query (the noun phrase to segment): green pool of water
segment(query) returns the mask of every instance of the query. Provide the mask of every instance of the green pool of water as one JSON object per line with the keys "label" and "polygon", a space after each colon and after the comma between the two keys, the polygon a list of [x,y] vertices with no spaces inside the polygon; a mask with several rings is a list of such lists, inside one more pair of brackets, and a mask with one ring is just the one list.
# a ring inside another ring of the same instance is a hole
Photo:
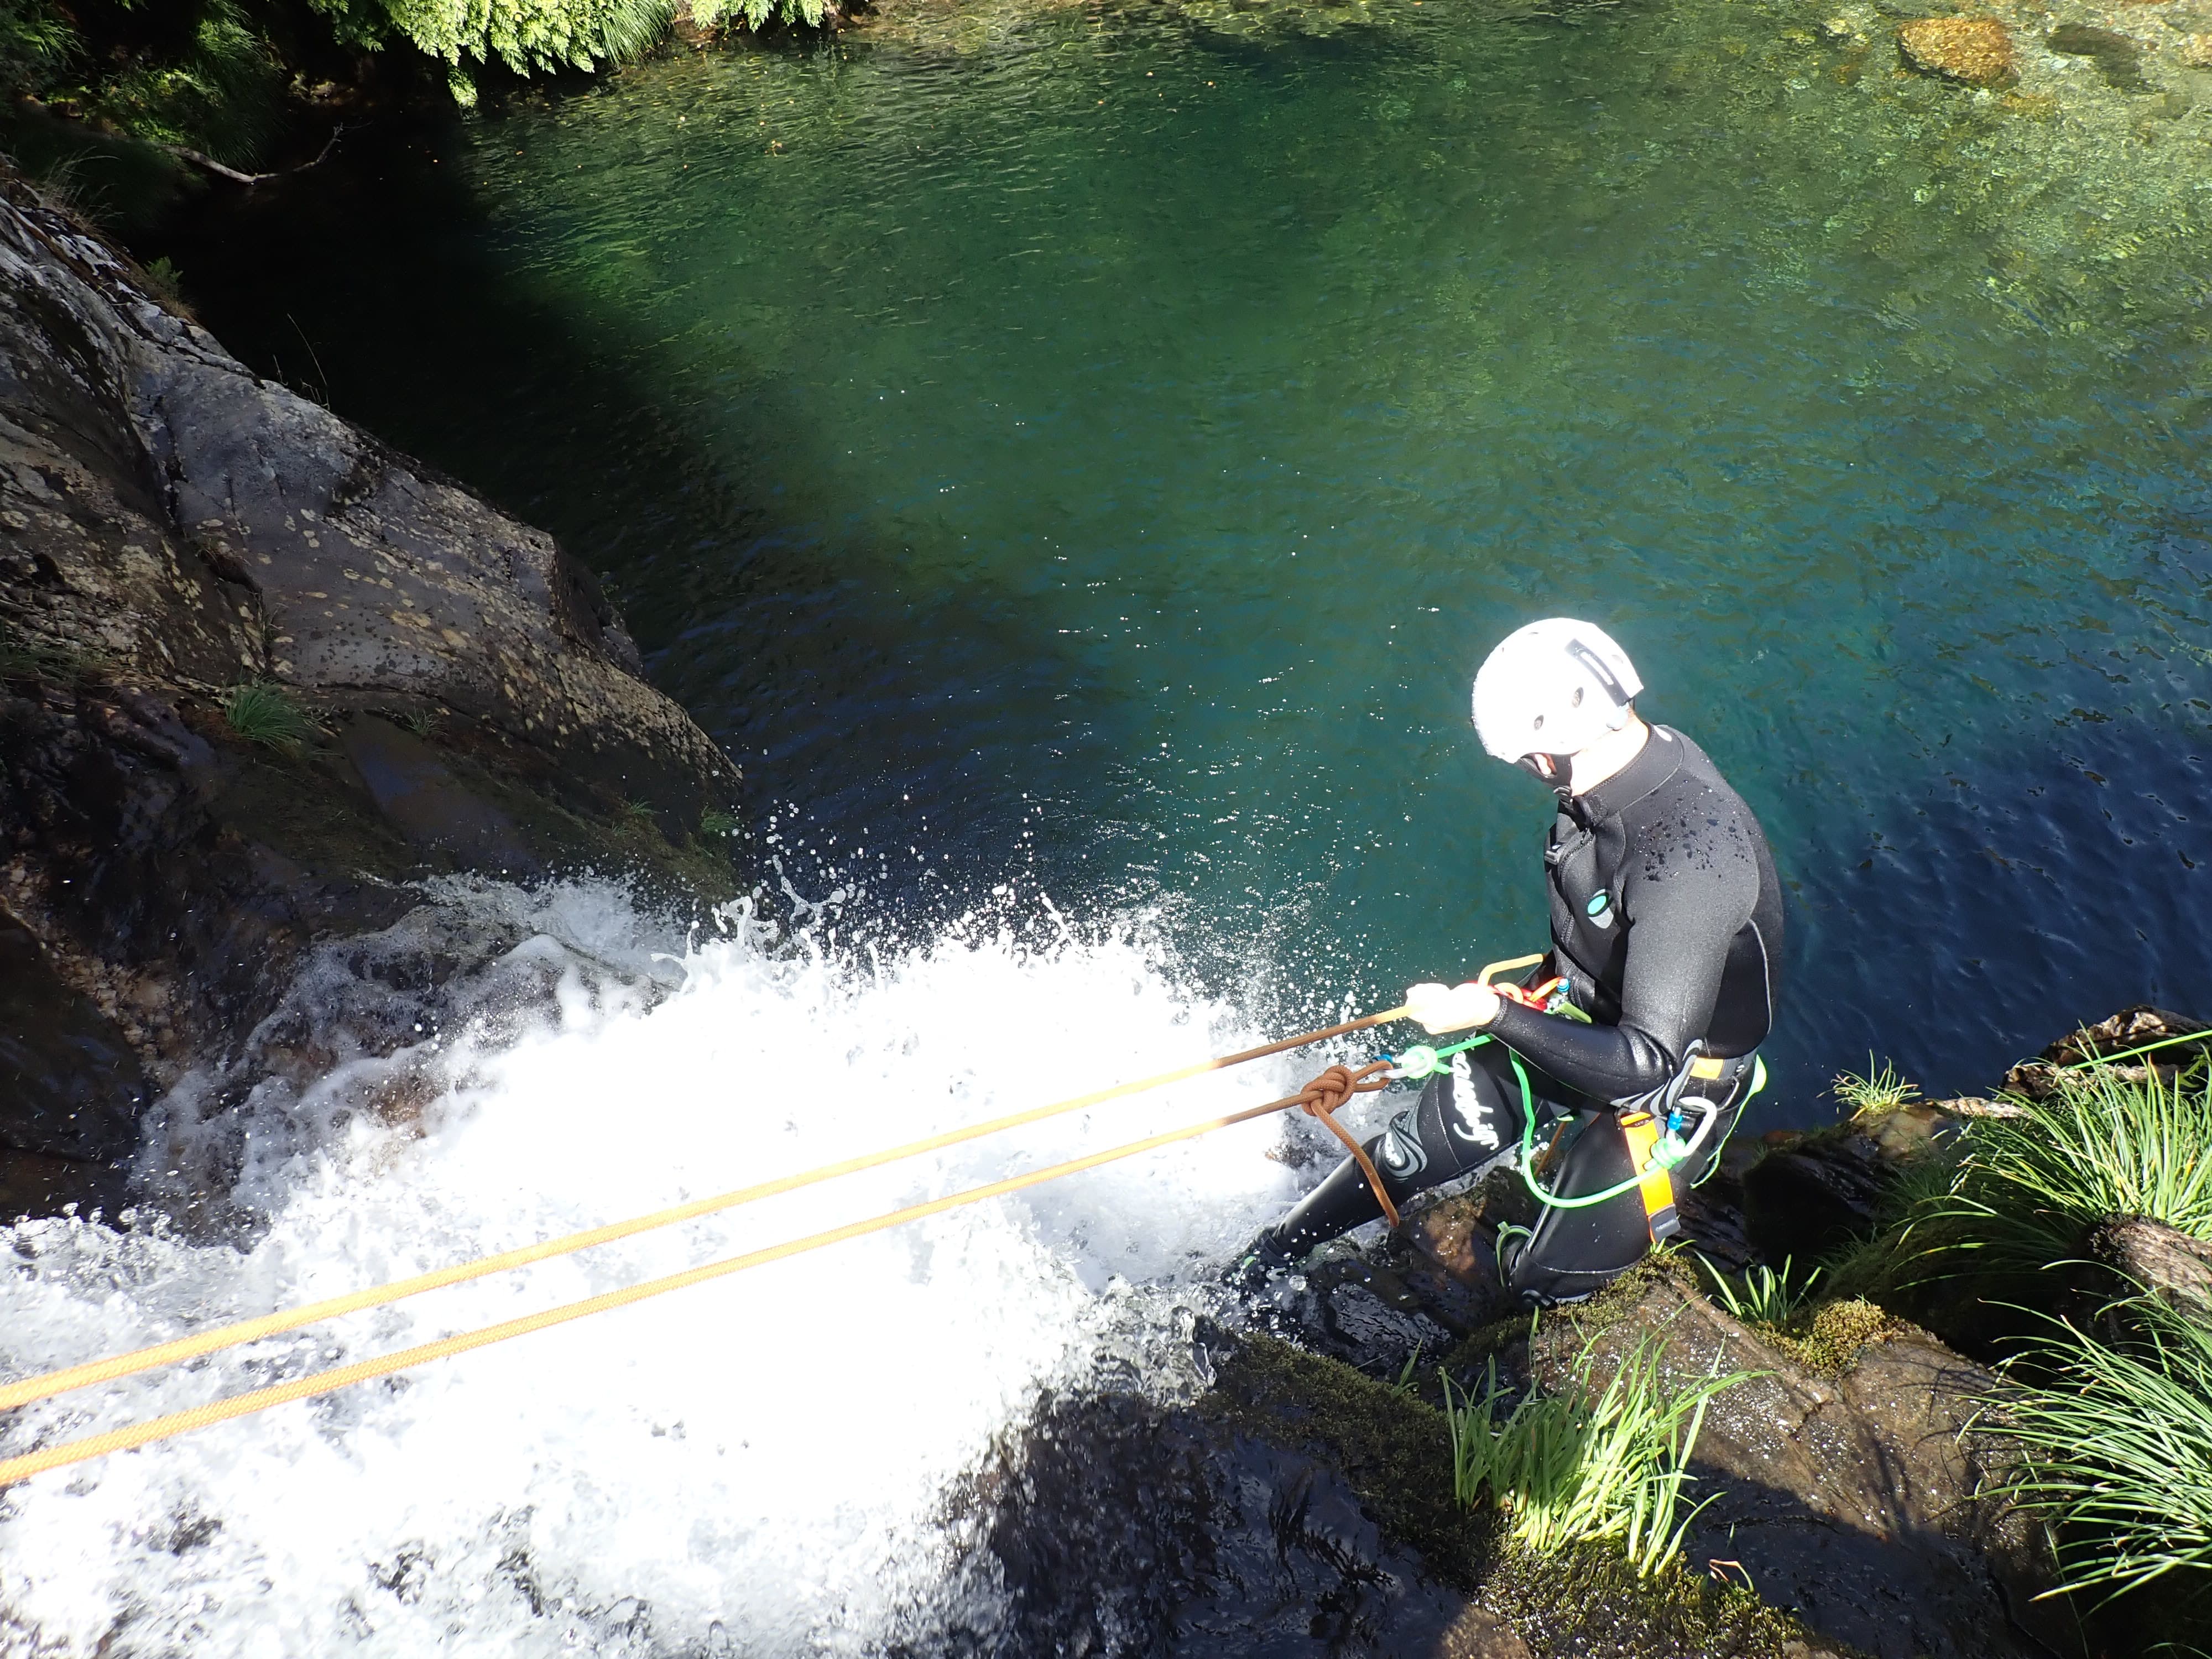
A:
{"label": "green pool of water", "polygon": [[1898,75],[1882,24],[1827,46],[1798,4],[1619,5],[1551,17],[1411,0],[1370,7],[1104,5],[900,12],[823,47],[672,53],[589,88],[526,99],[428,140],[357,150],[350,184],[242,218],[186,259],[231,343],[554,531],[611,580],[666,686],[732,747],[804,890],[864,872],[878,912],[911,915],[1016,881],[1073,912],[1161,900],[1196,967],[1266,984],[1285,1018],[1535,946],[1544,793],[1479,754],[1466,722],[1467,681],[1490,643],[1523,619],[1567,611],[1614,630],[1643,668],[1649,710],[1703,741],[1763,815],[1793,892],[1790,1004],[1774,1044],[1782,1120],[1823,1116],[1825,1078],[1875,1049],[1938,1086],[1971,1087],[2073,1019],[2144,997],[2212,1010],[2211,906],[2212,505],[2205,488],[2205,116],[2106,92],[1979,96]]}

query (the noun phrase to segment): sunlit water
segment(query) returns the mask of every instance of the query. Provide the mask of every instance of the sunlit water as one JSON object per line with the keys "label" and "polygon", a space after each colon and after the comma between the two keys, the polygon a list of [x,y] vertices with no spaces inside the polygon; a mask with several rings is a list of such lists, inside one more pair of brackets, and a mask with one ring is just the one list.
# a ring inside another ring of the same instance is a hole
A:
{"label": "sunlit water", "polygon": [[868,870],[881,909],[902,919],[1030,869],[1067,903],[1182,899],[1191,960],[1234,940],[1334,1003],[1519,951],[1540,932],[1540,790],[1479,755],[1464,720],[1468,678],[1491,641],[1530,616],[1567,611],[1612,626],[1644,667],[1650,708],[1704,741],[1764,817],[1792,890],[1792,994],[1772,1048],[1778,1121],[1821,1119],[1826,1077],[1878,1050],[1936,1088],[1975,1088],[2072,1019],[2140,997],[2212,1006],[2207,904],[2212,535],[2207,534],[2203,243],[2212,111],[2106,88],[2087,62],[2025,48],[2019,93],[1983,97],[1897,73],[1891,24],[1864,10],[1867,48],[1820,45],[1802,3],[1589,9],[1561,23],[1407,2],[1389,8],[972,6],[905,13],[824,49],[673,54],[584,94],[524,102],[406,153],[362,154],[357,193],[307,193],[181,253],[227,339],[554,529],[612,581],[666,684],[747,766],[756,813]]}
{"label": "sunlit water", "polygon": [[[1974,1087],[2072,1018],[2140,998],[2212,1007],[2206,744],[2212,540],[2204,475],[2204,114],[2075,83],[2033,53],[2017,100],[1895,79],[1885,52],[1820,46],[1793,5],[1594,9],[1572,26],[1408,3],[1392,10],[1087,7],[909,15],[823,49],[672,56],[575,94],[523,101],[410,149],[353,136],[326,188],[276,197],[176,252],[203,314],[233,347],[558,532],[616,588],[655,669],[746,765],[757,842],[806,897],[854,885],[831,950],[663,934],[596,889],[547,896],[540,925],[602,962],[516,1042],[440,1032],[437,1084],[411,1124],[351,1111],[358,1076],[267,1112],[237,1200],[263,1231],[239,1249],[57,1222],[18,1228],[0,1306],[0,1363],[15,1374],[623,1214],[1211,1052],[1528,946],[1540,929],[1540,791],[1479,757],[1463,720],[1467,679],[1491,641],[1528,617],[1570,610],[1612,626],[1644,667],[1650,709],[1703,740],[1763,814],[1793,893],[1790,985],[1767,1121],[1821,1119],[1825,1077],[1876,1050],[1935,1087]],[[1297,1186],[1263,1126],[17,1490],[0,1503],[0,1649],[64,1653],[876,1650],[991,1590],[965,1574],[946,1492],[1036,1393],[1111,1354],[1152,1388],[1181,1386],[1171,1334],[1199,1279]],[[5,1431],[13,1450],[668,1269],[1280,1089],[1293,1064],[1108,1110],[187,1370],[33,1409]],[[147,1174],[195,1168],[191,1100],[178,1098]]]}

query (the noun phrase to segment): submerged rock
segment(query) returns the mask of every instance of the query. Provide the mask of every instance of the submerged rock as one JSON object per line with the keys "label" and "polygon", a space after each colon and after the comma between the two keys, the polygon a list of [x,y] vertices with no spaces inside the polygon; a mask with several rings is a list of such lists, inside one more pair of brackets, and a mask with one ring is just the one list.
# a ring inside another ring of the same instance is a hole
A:
{"label": "submerged rock", "polygon": [[[283,387],[258,380],[157,295],[97,235],[0,173],[0,908],[22,977],[76,999],[67,1018],[15,1021],[44,1044],[31,1072],[64,1058],[64,1030],[83,1033],[69,1079],[40,1083],[49,1118],[64,1096],[108,1158],[146,1090],[232,1050],[276,1005],[310,952],[328,942],[387,930],[422,902],[418,878],[454,871],[520,876],[582,865],[641,874],[666,894],[727,896],[737,884],[725,857],[695,837],[704,816],[734,805],[736,769],[681,708],[643,681],[638,652],[589,574],[550,539]],[[0,1146],[74,1158],[24,1131],[22,1108],[0,1127]]]}
{"label": "submerged rock", "polygon": [[2142,46],[2140,42],[2113,31],[2080,23],[2065,23],[2052,30],[2045,43],[2053,53],[2085,57],[2092,60],[2108,85],[2124,92],[2142,93],[2157,90],[2142,74]]}
{"label": "submerged rock", "polygon": [[2017,75],[2016,59],[2009,33],[2002,22],[1989,17],[1924,17],[1905,21],[1899,27],[1899,51],[1905,64],[1914,70],[1972,87],[1992,87],[2009,83]]}

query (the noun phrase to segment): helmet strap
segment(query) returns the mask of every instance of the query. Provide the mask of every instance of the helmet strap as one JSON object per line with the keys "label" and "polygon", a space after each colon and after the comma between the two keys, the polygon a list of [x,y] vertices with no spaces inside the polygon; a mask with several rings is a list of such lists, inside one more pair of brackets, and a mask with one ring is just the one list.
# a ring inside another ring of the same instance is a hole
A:
{"label": "helmet strap", "polygon": [[1534,751],[1521,757],[1513,763],[1548,785],[1563,796],[1571,793],[1572,756],[1540,751]]}

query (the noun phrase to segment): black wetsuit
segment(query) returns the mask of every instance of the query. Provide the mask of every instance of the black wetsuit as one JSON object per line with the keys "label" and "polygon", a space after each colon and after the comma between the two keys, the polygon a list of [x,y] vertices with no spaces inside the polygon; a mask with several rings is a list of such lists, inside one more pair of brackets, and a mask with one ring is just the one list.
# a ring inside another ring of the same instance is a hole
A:
{"label": "black wetsuit", "polygon": [[[1689,1081],[1690,1096],[1714,1103],[1723,1115],[1694,1164],[1674,1171],[1678,1189],[1709,1170],[1750,1089],[1750,1056],[1771,1028],[1779,988],[1783,919],[1779,880],[1758,821],[1701,750],[1677,732],[1655,726],[1642,750],[1616,775],[1581,796],[1565,795],[1547,848],[1553,970],[1567,978],[1570,999],[1589,1024],[1506,1002],[1486,1031],[1496,1040],[1460,1054],[1368,1147],[1395,1200],[1479,1169],[1520,1144],[1526,1119],[1569,1120],[1548,1185],[1561,1198],[1596,1193],[1628,1179],[1634,1168],[1613,1108],[1667,1086],[1686,1064],[1692,1042],[1723,1063],[1719,1078]],[[1643,1200],[1633,1189],[1598,1206],[1545,1208],[1531,1237],[1504,1257],[1507,1284],[1532,1302],[1587,1295],[1641,1257],[1650,1240]],[[1349,1158],[1265,1237],[1272,1249],[1295,1255],[1382,1212]],[[1527,1062],[1516,1072],[1504,1048]]]}

